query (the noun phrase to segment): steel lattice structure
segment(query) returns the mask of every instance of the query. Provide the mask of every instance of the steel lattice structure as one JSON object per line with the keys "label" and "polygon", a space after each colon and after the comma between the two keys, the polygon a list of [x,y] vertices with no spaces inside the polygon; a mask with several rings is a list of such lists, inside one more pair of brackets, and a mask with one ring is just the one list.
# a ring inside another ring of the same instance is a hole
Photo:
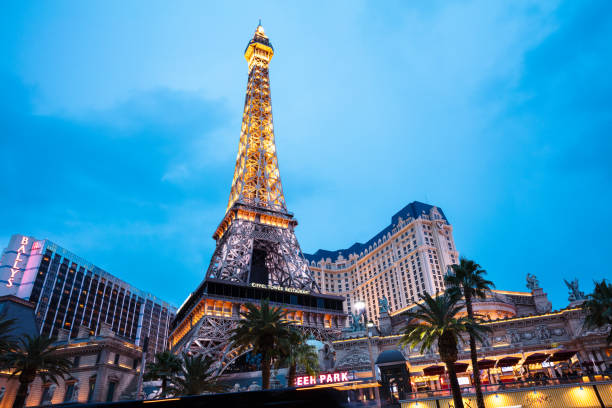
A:
{"label": "steel lattice structure", "polygon": [[263,261],[268,272],[267,284],[319,292],[320,290],[313,278],[301,251],[293,230],[293,225],[282,227],[257,224],[253,221],[237,219],[231,224],[228,230],[218,242],[207,273],[208,278],[222,279],[242,283],[248,283],[254,281],[251,275],[253,263],[253,255],[258,253],[266,257]]}
{"label": "steel lattice structure", "polygon": [[[251,288],[267,290],[272,297],[276,297],[276,303],[290,312],[293,321],[312,337],[327,343],[339,336],[346,318],[342,308],[342,298],[321,294],[304,258],[294,232],[297,222],[287,210],[280,177],[274,137],[268,67],[274,51],[262,27],[258,26],[245,51],[249,73],[238,153],[227,210],[213,237],[216,241],[216,247],[204,280],[200,286],[180,309],[172,326],[170,341],[172,350],[211,355],[218,359],[220,373],[241,354],[230,343],[230,333],[240,319],[240,309],[252,296]],[[230,297],[224,292],[245,294]],[[210,285],[216,284],[223,289],[213,290]],[[301,304],[296,298],[302,296]]]}
{"label": "steel lattice structure", "polygon": [[283,212],[287,212],[278,166],[274,136],[268,66],[274,53],[272,47],[261,26],[255,32],[254,38],[248,44],[245,54],[249,67],[249,75],[242,124],[240,141],[233,181],[227,209],[229,210],[236,201],[255,206]]}

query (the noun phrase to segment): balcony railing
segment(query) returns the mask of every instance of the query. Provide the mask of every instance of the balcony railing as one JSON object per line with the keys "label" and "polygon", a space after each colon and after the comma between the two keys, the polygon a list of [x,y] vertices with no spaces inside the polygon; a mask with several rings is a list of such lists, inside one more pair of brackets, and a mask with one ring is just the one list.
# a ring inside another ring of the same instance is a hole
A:
{"label": "balcony railing", "polygon": [[[505,382],[493,384],[482,384],[481,387],[484,394],[501,393],[506,391],[523,390],[542,390],[542,389],[576,385],[594,385],[601,384],[612,385],[612,374],[605,374],[592,377],[582,376],[578,375],[574,376],[568,376],[561,378],[544,378],[524,380],[519,380],[511,382]],[[402,401],[411,401],[428,399],[447,398],[452,397],[452,393],[450,388],[446,389],[425,390],[421,390],[405,395]],[[472,385],[461,387],[462,396],[467,397],[475,396],[475,387]]]}

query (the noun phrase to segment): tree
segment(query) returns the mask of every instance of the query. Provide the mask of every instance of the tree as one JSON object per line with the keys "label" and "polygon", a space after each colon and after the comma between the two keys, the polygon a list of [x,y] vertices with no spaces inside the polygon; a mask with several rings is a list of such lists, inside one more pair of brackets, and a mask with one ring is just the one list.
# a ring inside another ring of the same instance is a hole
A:
{"label": "tree", "polygon": [[184,352],[182,355],[183,360],[179,372],[173,375],[170,379],[170,385],[166,391],[175,395],[199,395],[208,392],[222,392],[226,388],[218,382],[216,377],[214,363],[217,362],[209,356],[205,356],[201,355],[191,356]]}
{"label": "tree", "polygon": [[315,375],[318,370],[318,355],[315,347],[307,344],[307,336],[297,329],[291,328],[287,336],[281,339],[281,344],[279,350],[280,357],[279,362],[285,364],[289,367],[287,381],[287,386],[294,386],[298,366],[303,367],[306,372],[310,375]]}
{"label": "tree", "polygon": [[0,315],[0,354],[6,353],[11,349],[14,344],[14,338],[11,334],[14,328],[14,325],[16,321],[15,319],[8,319],[4,313]]}
{"label": "tree", "polygon": [[[604,327],[607,325],[612,325],[612,284],[606,283],[608,282],[604,279],[600,282],[595,282],[595,287],[593,293],[587,296],[587,301],[583,303],[582,307],[584,308],[587,314],[585,320],[585,325],[588,327],[595,328]],[[608,333],[607,340],[608,344],[612,343],[612,330]]]}
{"label": "tree", "polygon": [[446,291],[435,298],[427,293],[421,296],[422,302],[416,304],[414,308],[406,312],[407,317],[412,320],[406,329],[400,341],[401,346],[419,347],[421,352],[433,349],[436,344],[441,360],[445,363],[449,377],[455,408],[463,408],[463,403],[454,365],[458,357],[458,341],[464,333],[473,333],[478,340],[482,340],[481,332],[491,330],[466,316],[459,316],[462,306],[458,304],[460,299],[456,291]]}
{"label": "tree", "polygon": [[69,375],[69,370],[72,366],[72,361],[56,354],[58,347],[53,345],[54,339],[44,336],[34,336],[24,335],[3,358],[4,363],[13,370],[11,377],[18,376],[19,382],[20,383],[15,400],[13,404],[13,408],[23,408],[27,397],[28,386],[39,376],[45,381],[52,381],[58,385],[58,377],[63,378]]}
{"label": "tree", "polygon": [[168,351],[166,351],[155,354],[155,362],[147,364],[146,371],[144,377],[145,381],[161,379],[162,380],[160,397],[166,396],[168,383],[169,379],[181,372],[182,366],[182,359]]}
{"label": "tree", "polygon": [[[471,260],[461,258],[459,264],[451,265],[451,270],[445,277],[445,281],[449,290],[458,290],[458,295],[462,295],[464,299],[468,317],[473,321],[475,316],[474,316],[472,300],[475,298],[485,299],[487,294],[494,287],[494,283],[484,278],[484,276],[487,272],[478,264]],[[480,379],[480,371],[478,367],[478,359],[475,336],[469,332],[469,340],[472,365],[477,404],[478,408],[485,408]]]}
{"label": "tree", "polygon": [[270,383],[270,372],[272,364],[274,358],[278,356],[278,350],[281,343],[281,339],[289,334],[289,326],[286,318],[286,312],[279,307],[270,307],[268,300],[264,300],[259,307],[250,303],[245,305],[247,310],[241,313],[243,319],[239,321],[238,325],[232,332],[231,341],[243,350],[253,347],[253,353],[257,353],[261,355],[262,381],[262,389],[269,389]]}

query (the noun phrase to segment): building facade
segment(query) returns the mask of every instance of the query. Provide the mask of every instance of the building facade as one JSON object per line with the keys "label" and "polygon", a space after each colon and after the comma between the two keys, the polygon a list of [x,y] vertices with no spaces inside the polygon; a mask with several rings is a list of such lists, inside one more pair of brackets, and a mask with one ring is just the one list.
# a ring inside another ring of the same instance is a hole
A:
{"label": "building facade", "polygon": [[[26,406],[38,406],[74,402],[106,402],[130,399],[136,399],[138,379],[142,358],[142,349],[129,342],[112,332],[110,325],[102,323],[99,335],[91,335],[88,329],[82,325],[74,338],[69,337],[70,331],[60,328],[58,341],[53,344],[57,347],[56,355],[64,357],[73,363],[68,375],[60,379],[57,384],[50,382],[44,382],[39,375],[29,387]],[[35,304],[14,296],[9,295],[0,297],[0,313],[17,321],[10,333],[15,339],[27,335],[34,336],[38,332],[34,314]],[[19,385],[18,377],[10,377],[10,370],[0,372],[0,408],[12,407]]]}
{"label": "building facade", "polygon": [[[551,310],[551,304],[543,290],[535,285],[527,292],[492,290],[484,300],[475,299],[474,312],[484,317],[485,323],[491,330],[481,342],[477,342],[481,384],[493,392],[499,389],[500,384],[520,384],[536,379],[547,379],[547,384],[557,384],[565,378],[575,376],[577,382],[588,374],[599,380],[610,378],[612,363],[612,348],[605,342],[610,327],[590,328],[584,325],[585,312],[580,305],[584,300],[570,301],[567,307],[560,310]],[[409,376],[406,385],[411,399],[429,397],[449,387],[448,376],[435,347],[429,351],[422,352],[417,348],[400,347],[398,343],[409,321],[406,314],[414,305],[391,312],[381,311],[378,326],[373,329],[373,334],[370,338],[365,331],[345,333],[344,338],[333,342],[336,359],[334,363],[335,370],[363,373],[370,373],[370,355],[367,348],[372,347],[374,360],[385,353],[398,352],[402,354]],[[458,360],[455,365],[460,385],[468,388],[474,383],[468,343],[466,339],[458,345]],[[408,395],[398,395],[397,399],[407,399]]]}
{"label": "building facade", "polygon": [[417,301],[422,293],[434,294],[444,290],[444,276],[449,265],[457,263],[459,259],[452,234],[453,230],[441,208],[416,201],[409,204],[391,218],[391,224],[365,243],[356,243],[347,249],[331,251],[321,249],[313,254],[304,254],[315,278],[324,293],[339,295],[347,298],[344,304],[345,312],[352,313],[356,302],[361,301],[365,303],[367,316],[375,322],[379,319],[378,299],[386,298],[391,311],[399,310]]}
{"label": "building facade", "polygon": [[12,236],[0,259],[0,296],[13,295],[31,302],[35,305],[35,318],[41,334],[58,336],[61,330],[66,330],[70,338],[75,338],[82,329],[86,329],[90,334],[96,336],[100,334],[104,324],[110,325],[112,332],[139,346],[148,336],[150,350],[155,353],[166,349],[168,345],[168,329],[176,311],[174,307],[158,298],[134,287],[65,249],[46,239],[41,240],[28,236],[16,234]]}

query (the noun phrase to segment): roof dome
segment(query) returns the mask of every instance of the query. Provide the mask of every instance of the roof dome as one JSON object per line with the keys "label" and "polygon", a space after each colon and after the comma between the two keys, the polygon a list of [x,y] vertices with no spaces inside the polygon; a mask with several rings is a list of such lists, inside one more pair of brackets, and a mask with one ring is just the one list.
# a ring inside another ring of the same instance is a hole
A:
{"label": "roof dome", "polygon": [[403,354],[398,350],[386,350],[380,354],[376,360],[376,365],[380,364],[393,363],[397,362],[398,363],[407,361]]}

